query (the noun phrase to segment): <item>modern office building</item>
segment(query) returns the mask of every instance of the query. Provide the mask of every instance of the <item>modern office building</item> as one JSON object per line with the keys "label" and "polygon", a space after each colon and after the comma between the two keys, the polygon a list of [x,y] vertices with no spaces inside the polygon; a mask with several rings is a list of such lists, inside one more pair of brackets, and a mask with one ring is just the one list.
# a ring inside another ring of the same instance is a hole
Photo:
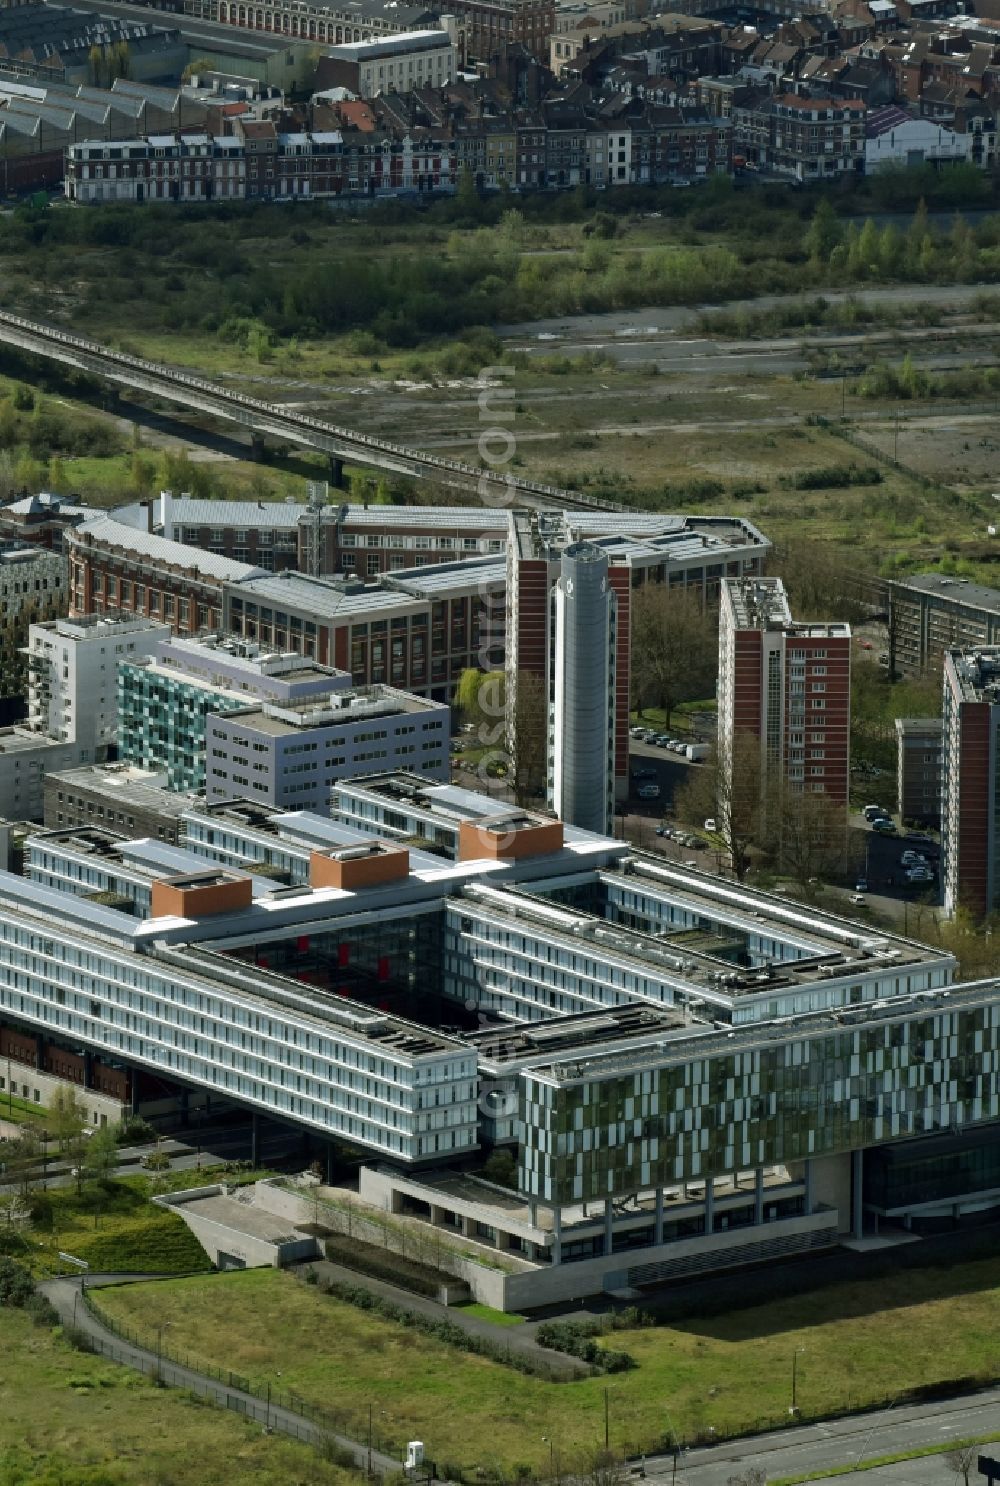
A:
{"label": "modern office building", "polygon": [[[479,1298],[505,1307],[540,1304],[828,1248],[881,1216],[914,1228],[995,1202],[1000,1149],[1000,981],[957,986],[950,954],[715,876],[641,856],[624,843],[404,774],[338,787],[338,813],[330,820],[243,803],[188,809],[186,851],[94,830],[39,834],[28,843],[28,880],[0,873],[0,1028],[15,1061],[72,1065],[85,1081],[100,1059],[121,1071],[137,1108],[151,1097],[221,1101],[294,1123],[315,1140],[348,1141],[361,1155],[360,1198],[459,1237],[464,1271]],[[477,1175],[477,1148],[500,1144],[517,1152],[517,1189],[503,1194]],[[403,832],[435,847],[405,845]]]}
{"label": "modern office building", "polygon": [[835,803],[846,805],[849,799],[851,632],[847,624],[802,622],[793,620],[781,579],[756,577],[723,582],[720,615],[718,705],[719,748],[724,763],[734,768],[734,740],[741,734],[759,739],[763,777],[783,781],[794,790],[822,794]]}
{"label": "modern office building", "polygon": [[[32,833],[24,843],[24,875],[28,880],[143,919],[150,917],[154,882],[204,870],[204,860],[189,850],[148,837],[132,838],[101,824]],[[274,890],[274,879],[250,875],[255,895],[262,895]]]}
{"label": "modern office building", "polygon": [[945,651],[943,667],[942,768],[941,813],[942,879],[945,911],[950,914],[963,907],[978,920],[1000,908],[1000,645],[986,649]]}
{"label": "modern office building", "polygon": [[[135,1105],[171,1088],[196,1102],[206,1096],[295,1123],[315,1138],[350,1142],[361,1154],[360,1198],[374,1207],[408,1214],[460,1240],[465,1274],[479,1297],[511,1309],[828,1248],[882,1215],[910,1224],[988,1202],[999,1151],[1000,982],[955,987],[950,954],[700,872],[644,858],[617,841],[409,776],[420,810],[449,832],[454,855],[430,854],[380,830],[392,810],[393,778],[337,789],[369,812],[367,836],[354,824],[236,804],[189,809],[187,851],[92,830],[39,834],[28,843],[29,881],[0,873],[0,1018],[16,1059],[70,1064],[85,1081],[105,1062],[122,1072]],[[517,1150],[518,1188],[502,1197],[476,1174],[476,1148],[500,1143]],[[273,880],[261,847],[294,857],[296,881]],[[922,1151],[945,1163],[946,1189],[928,1185]],[[969,1166],[955,1155],[973,1138],[983,1159]]]}
{"label": "modern office building", "polygon": [[601,834],[613,833],[615,790],[617,596],[608,583],[608,554],[594,543],[580,542],[564,548],[552,599],[554,637],[548,682],[549,736],[547,769],[549,802],[559,818],[569,824]]}
{"label": "modern office building", "polygon": [[740,519],[679,517],[660,514],[514,511],[508,517],[506,604],[506,671],[512,683],[507,690],[511,707],[515,706],[517,673],[533,673],[546,686],[553,671],[551,610],[552,592],[561,575],[561,556],[566,547],[584,540],[603,549],[608,561],[608,586],[616,594],[615,721],[615,795],[621,799],[628,793],[628,732],[630,700],[631,592],[649,581],[692,593],[709,609],[717,605],[720,585],[725,578],[761,574],[771,543],[749,522]]}
{"label": "modern office building", "polygon": [[160,622],[130,616],[119,618],[109,614],[31,624],[28,636],[28,727],[60,741],[73,741],[88,746],[90,760],[103,762],[117,743],[118,662],[133,661],[152,656],[159,642],[170,635],[169,627]]}
{"label": "modern office building", "polygon": [[0,816],[9,820],[37,821],[42,819],[44,808],[44,790],[47,778],[51,773],[91,761],[92,751],[88,745],[48,738],[22,726],[0,728]]}
{"label": "modern office building", "polygon": [[941,817],[942,751],[942,722],[940,718],[897,718],[895,724],[897,740],[897,811],[902,821],[938,829]]}
{"label": "modern office building", "polygon": [[155,655],[140,661],[124,661],[118,670],[119,753],[122,760],[142,769],[164,773],[170,789],[204,789],[207,781],[207,716],[246,708],[252,704],[294,707],[314,699],[329,702],[334,693],[351,685],[349,675],[319,665],[301,654],[265,651],[253,643],[210,636],[200,640],[168,637],[157,644]]}
{"label": "modern office building", "polygon": [[205,798],[209,804],[243,797],[280,808],[328,814],[332,787],[337,781],[398,768],[411,768],[445,783],[450,778],[450,707],[378,684],[365,690],[343,689],[292,703],[263,702],[257,706],[207,715],[206,724]]}
{"label": "modern office building", "polygon": [[200,799],[196,793],[168,789],[166,774],[140,769],[126,763],[66,767],[47,773],[43,780],[44,825],[51,830],[73,827],[102,826],[133,838],[147,836],[175,844],[183,835],[182,815]]}
{"label": "modern office building", "polygon": [[915,575],[889,583],[889,643],[890,669],[893,674],[916,675],[940,665],[945,651],[952,648],[965,650],[1000,644],[1000,591],[959,578],[937,573]]}

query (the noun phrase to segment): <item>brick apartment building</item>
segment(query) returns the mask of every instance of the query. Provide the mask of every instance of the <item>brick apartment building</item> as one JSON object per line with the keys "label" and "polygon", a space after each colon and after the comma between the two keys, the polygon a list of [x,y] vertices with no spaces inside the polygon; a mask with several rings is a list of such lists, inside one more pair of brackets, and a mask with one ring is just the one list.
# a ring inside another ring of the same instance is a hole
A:
{"label": "brick apartment building", "polygon": [[942,769],[942,723],[940,718],[896,718],[895,725],[897,740],[897,809],[901,820],[935,828],[940,825]]}
{"label": "brick apartment building", "polygon": [[838,804],[848,804],[849,783],[851,630],[846,624],[797,622],[793,620],[781,579],[756,577],[746,580],[727,580],[722,587],[720,614],[718,706],[720,751],[732,762],[733,739],[744,733],[760,739],[762,768],[767,777],[783,779],[793,790],[821,794]]}
{"label": "brick apartment building", "polygon": [[548,512],[511,514],[507,559],[507,670],[513,674],[524,670],[545,681],[550,673],[553,630],[549,615],[553,590],[560,576],[563,551],[574,542],[590,541],[608,555],[607,581],[617,597],[615,628],[615,790],[619,799],[627,793],[632,590],[650,581],[693,591],[707,608],[716,606],[723,579],[761,573],[770,543],[751,523],[740,520],[640,515],[633,516]]}
{"label": "brick apartment building", "polygon": [[806,181],[864,172],[866,104],[858,99],[814,98],[786,94],[733,104],[734,149],[755,166]]}
{"label": "brick apartment building", "polygon": [[69,567],[69,611],[72,618],[113,611],[125,616],[138,615],[164,621],[178,635],[192,635],[220,628],[222,617],[222,584],[262,575],[263,570],[197,548],[188,547],[102,515],[87,521],[64,535]]}

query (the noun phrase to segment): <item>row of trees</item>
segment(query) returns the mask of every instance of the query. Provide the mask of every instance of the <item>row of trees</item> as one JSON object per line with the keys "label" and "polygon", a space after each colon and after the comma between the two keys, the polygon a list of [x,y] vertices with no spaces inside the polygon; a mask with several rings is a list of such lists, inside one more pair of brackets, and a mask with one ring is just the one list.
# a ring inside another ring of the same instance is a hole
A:
{"label": "row of trees", "polygon": [[0,1207],[9,1223],[36,1214],[35,1188],[46,1179],[48,1161],[55,1150],[62,1160],[70,1163],[79,1196],[87,1183],[103,1184],[113,1176],[119,1161],[116,1131],[112,1126],[91,1131],[87,1123],[87,1112],[77,1092],[73,1088],[59,1087],[50,1106],[47,1126],[23,1125],[17,1136],[0,1146],[0,1158],[6,1190],[0,1194]]}
{"label": "row of trees", "polygon": [[862,858],[848,828],[845,808],[824,795],[795,790],[785,780],[767,777],[759,738],[751,733],[738,733],[731,742],[728,764],[718,747],[699,769],[690,771],[689,779],[676,795],[675,808],[680,819],[701,826],[708,817],[716,821],[716,832],[738,881],[744,879],[753,861],[789,877],[808,891],[822,880],[834,880],[860,868]]}

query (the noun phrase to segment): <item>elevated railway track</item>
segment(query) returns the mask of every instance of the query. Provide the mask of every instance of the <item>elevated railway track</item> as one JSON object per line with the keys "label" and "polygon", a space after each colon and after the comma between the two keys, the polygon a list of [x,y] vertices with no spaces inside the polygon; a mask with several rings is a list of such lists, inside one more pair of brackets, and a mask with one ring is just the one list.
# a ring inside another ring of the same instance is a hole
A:
{"label": "elevated railway track", "polygon": [[435,482],[477,497],[486,505],[528,504],[625,512],[628,507],[493,469],[485,469],[438,454],[424,452],[235,391],[196,375],[109,348],[102,343],[0,310],[0,342],[74,368],[134,393],[143,393],[175,403],[195,413],[236,424],[249,434],[254,448],[260,449],[266,437],[324,454],[329,461],[332,483],[340,484],[345,462]]}

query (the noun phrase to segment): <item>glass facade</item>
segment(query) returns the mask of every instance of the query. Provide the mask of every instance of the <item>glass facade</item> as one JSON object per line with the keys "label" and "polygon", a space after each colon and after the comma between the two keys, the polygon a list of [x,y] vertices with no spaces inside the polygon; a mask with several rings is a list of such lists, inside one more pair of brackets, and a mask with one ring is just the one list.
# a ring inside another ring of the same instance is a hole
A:
{"label": "glass facade", "polygon": [[520,1180],[525,1190],[549,1202],[567,1202],[872,1146],[892,1138],[951,1129],[1000,1117],[1000,1004],[978,1004],[844,1029],[823,1016],[824,1029],[813,1035],[775,1029],[771,1041],[739,1051],[725,1045],[740,1034],[725,1035],[701,1056],[696,1038],[682,1062],[679,1047],[663,1055],[670,1066],[648,1066],[635,1071],[587,1069],[579,1076],[528,1071],[522,1085]]}

